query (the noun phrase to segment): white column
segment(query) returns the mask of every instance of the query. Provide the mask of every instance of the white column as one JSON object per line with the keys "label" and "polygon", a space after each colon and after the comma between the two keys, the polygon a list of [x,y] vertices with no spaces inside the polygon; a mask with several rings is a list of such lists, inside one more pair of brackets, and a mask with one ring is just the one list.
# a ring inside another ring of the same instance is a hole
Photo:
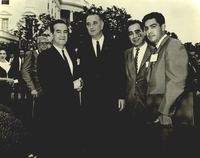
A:
{"label": "white column", "polygon": [[73,20],[73,11],[70,11],[70,22],[74,21]]}
{"label": "white column", "polygon": [[2,22],[2,18],[0,18],[0,30],[2,30],[2,24],[3,26]]}

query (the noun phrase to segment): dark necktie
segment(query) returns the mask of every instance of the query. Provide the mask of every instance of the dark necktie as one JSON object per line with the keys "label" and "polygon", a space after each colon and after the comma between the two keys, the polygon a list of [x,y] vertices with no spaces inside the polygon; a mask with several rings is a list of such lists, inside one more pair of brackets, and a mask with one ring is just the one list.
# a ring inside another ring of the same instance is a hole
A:
{"label": "dark necktie", "polygon": [[100,51],[100,46],[99,41],[96,41],[96,45],[97,57],[99,57],[100,53],[101,49]]}
{"label": "dark necktie", "polygon": [[158,49],[155,45],[154,49],[153,54],[157,54],[156,53]]}
{"label": "dark necktie", "polygon": [[138,60],[139,50],[141,49],[137,48],[136,49],[135,60],[134,58],[135,62],[136,71],[137,73],[139,68],[138,65]]}
{"label": "dark necktie", "polygon": [[62,50],[62,54],[65,61],[68,63],[67,57],[65,55],[64,50]]}

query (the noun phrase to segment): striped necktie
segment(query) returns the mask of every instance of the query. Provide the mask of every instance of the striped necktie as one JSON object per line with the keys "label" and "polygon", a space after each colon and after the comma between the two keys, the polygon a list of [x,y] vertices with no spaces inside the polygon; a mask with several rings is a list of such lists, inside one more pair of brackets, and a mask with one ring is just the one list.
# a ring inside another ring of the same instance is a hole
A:
{"label": "striped necktie", "polygon": [[136,52],[134,60],[135,60],[136,73],[137,72],[138,72],[139,67],[138,66],[138,60],[139,50],[141,49],[137,48],[136,47]]}

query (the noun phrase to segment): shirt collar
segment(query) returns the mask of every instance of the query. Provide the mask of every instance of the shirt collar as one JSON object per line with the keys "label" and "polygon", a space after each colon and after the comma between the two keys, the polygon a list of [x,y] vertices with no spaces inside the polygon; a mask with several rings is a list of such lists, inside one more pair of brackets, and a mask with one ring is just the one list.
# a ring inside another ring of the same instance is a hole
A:
{"label": "shirt collar", "polygon": [[[140,52],[141,51],[146,50],[147,46],[147,45],[146,41],[141,47],[139,47]],[[136,52],[137,47],[134,47],[134,48]]]}
{"label": "shirt collar", "polygon": [[160,48],[159,47],[161,43],[164,39],[166,37],[167,37],[166,33],[159,41],[156,45],[156,48]]}
{"label": "shirt collar", "polygon": [[104,39],[104,35],[102,34],[101,38],[98,40],[92,38],[92,42],[96,44],[96,41],[99,41],[100,45],[103,43]]}
{"label": "shirt collar", "polygon": [[63,49],[66,53],[66,48],[65,47],[62,49],[54,45],[53,45],[58,51],[58,52],[62,53],[62,51]]}

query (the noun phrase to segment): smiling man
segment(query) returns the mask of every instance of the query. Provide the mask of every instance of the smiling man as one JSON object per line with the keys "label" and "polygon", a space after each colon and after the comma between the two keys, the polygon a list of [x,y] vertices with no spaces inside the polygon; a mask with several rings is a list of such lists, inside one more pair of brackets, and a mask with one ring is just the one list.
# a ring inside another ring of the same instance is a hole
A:
{"label": "smiling man", "polygon": [[148,95],[147,104],[150,106],[155,107],[155,112],[156,110],[158,116],[157,121],[162,125],[172,125],[172,120],[171,118],[172,114],[170,109],[175,102],[178,97],[182,94],[186,85],[186,81],[188,64],[188,56],[183,44],[178,40],[172,38],[165,34],[165,20],[164,16],[160,13],[156,12],[152,12],[152,13],[145,15],[142,21],[144,25],[144,29],[150,42],[154,44],[157,50],[154,54],[151,55],[150,62],[150,68],[148,74]]}
{"label": "smiling man", "polygon": [[[63,155],[70,156],[70,153],[77,157],[73,154],[78,152],[74,149],[78,150],[78,142],[75,141],[78,140],[78,134],[75,133],[79,131],[77,128],[78,126],[79,110],[80,106],[79,103],[78,92],[82,87],[80,79],[81,78],[77,79],[76,73],[76,64],[74,56],[76,54],[70,48],[65,46],[68,40],[68,28],[67,24],[63,21],[58,19],[58,20],[53,21],[50,27],[52,38],[52,47],[43,52],[39,54],[38,59],[38,75],[40,83],[44,93],[44,97],[45,103],[39,107],[39,113],[41,114],[40,125],[38,133],[39,133],[41,137],[39,137],[42,141],[40,144],[42,145],[41,149],[43,150],[42,153],[44,157],[63,157]],[[60,145],[64,143],[66,145]]]}
{"label": "smiling man", "polygon": [[147,82],[146,78],[147,74],[147,61],[149,61],[152,49],[150,46],[148,46],[145,40],[145,35],[143,25],[141,21],[137,20],[130,20],[127,25],[128,37],[132,44],[132,47],[126,50],[124,56],[125,54],[125,59],[126,81],[126,110],[125,110],[129,116],[130,120],[127,121],[131,124],[138,124],[143,125],[149,122],[149,121],[146,104]]}

